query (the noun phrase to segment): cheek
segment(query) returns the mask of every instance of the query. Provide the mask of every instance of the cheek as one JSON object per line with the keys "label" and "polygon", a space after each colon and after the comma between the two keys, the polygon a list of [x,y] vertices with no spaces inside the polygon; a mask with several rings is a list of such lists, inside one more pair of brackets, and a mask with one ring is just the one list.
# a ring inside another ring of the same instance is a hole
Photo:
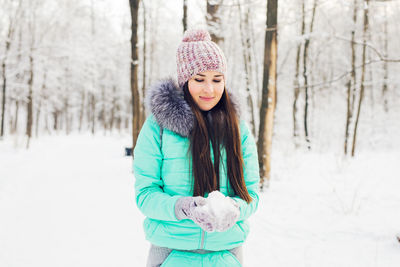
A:
{"label": "cheek", "polygon": [[218,97],[221,97],[224,91],[224,87],[223,83],[220,87],[219,85],[216,91],[218,92]]}
{"label": "cheek", "polygon": [[197,98],[195,97],[198,96],[201,90],[202,89],[198,86],[192,84],[191,86],[189,83],[189,92],[193,98]]}

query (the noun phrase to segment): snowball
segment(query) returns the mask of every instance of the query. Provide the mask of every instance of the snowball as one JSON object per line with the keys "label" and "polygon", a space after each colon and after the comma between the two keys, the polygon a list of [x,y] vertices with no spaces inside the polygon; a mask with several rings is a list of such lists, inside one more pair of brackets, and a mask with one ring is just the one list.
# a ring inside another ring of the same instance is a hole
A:
{"label": "snowball", "polygon": [[240,211],[237,204],[235,207],[235,200],[225,196],[221,192],[217,191],[212,191],[206,199],[206,204],[202,208],[203,210],[211,213],[216,219],[216,231],[219,232],[224,230],[222,229],[226,229],[226,225],[232,223],[233,218],[238,218]]}

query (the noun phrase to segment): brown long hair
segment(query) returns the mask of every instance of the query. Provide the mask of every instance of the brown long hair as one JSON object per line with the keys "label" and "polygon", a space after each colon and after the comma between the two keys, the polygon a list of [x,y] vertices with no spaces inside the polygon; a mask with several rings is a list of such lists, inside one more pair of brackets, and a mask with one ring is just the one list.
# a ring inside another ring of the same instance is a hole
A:
{"label": "brown long hair", "polygon": [[[193,111],[194,117],[194,126],[189,137],[190,141],[190,149],[192,157],[192,167],[194,179],[193,188],[193,196],[204,196],[206,192],[211,192],[215,190],[220,190],[220,179],[219,174],[221,154],[221,149],[225,148],[227,163],[227,174],[230,185],[234,191],[235,195],[237,195],[248,203],[252,201],[244,181],[244,164],[242,154],[238,117],[233,105],[225,88],[222,96],[219,102],[210,111],[206,112],[202,111],[197,105],[190,94],[188,87],[188,81],[183,85],[184,97]],[[214,165],[212,162],[210,154],[211,153],[210,142],[211,141],[214,158]]]}

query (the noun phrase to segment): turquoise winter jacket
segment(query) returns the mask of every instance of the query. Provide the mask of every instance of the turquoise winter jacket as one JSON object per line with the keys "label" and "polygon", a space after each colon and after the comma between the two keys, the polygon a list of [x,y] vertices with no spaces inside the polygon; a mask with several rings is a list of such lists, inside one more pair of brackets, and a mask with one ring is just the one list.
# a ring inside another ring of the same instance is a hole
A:
{"label": "turquoise winter jacket", "polygon": [[[215,251],[231,249],[241,245],[245,240],[249,232],[249,226],[246,219],[256,211],[259,200],[258,190],[259,184],[259,174],[258,159],[255,141],[245,122],[240,119],[240,130],[241,142],[244,164],[244,176],[246,187],[253,201],[249,204],[233,193],[227,177],[226,166],[226,155],[225,150],[221,150],[220,175],[220,192],[233,198],[240,204],[240,215],[237,223],[225,232],[205,232],[191,220],[178,220],[175,215],[175,203],[182,196],[192,196],[192,175],[189,168],[190,158],[189,141],[188,136],[192,127],[194,118],[189,106],[183,98],[182,90],[178,88],[173,80],[163,80],[152,87],[148,94],[147,101],[152,114],[148,116],[139,134],[134,151],[133,169],[135,178],[135,192],[137,206],[146,217],[143,223],[146,239],[155,245],[180,250],[187,250],[202,249]],[[213,161],[213,154],[211,150],[211,157]]]}

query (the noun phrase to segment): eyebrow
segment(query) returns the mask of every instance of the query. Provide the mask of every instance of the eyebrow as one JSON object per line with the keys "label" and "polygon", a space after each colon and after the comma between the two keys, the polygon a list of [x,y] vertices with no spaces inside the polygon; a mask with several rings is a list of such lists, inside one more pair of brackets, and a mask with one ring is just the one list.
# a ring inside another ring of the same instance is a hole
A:
{"label": "eyebrow", "polygon": [[[224,75],[219,74],[217,75],[214,75],[214,77],[220,77]],[[200,74],[196,74],[203,77],[204,77],[207,75]]]}

